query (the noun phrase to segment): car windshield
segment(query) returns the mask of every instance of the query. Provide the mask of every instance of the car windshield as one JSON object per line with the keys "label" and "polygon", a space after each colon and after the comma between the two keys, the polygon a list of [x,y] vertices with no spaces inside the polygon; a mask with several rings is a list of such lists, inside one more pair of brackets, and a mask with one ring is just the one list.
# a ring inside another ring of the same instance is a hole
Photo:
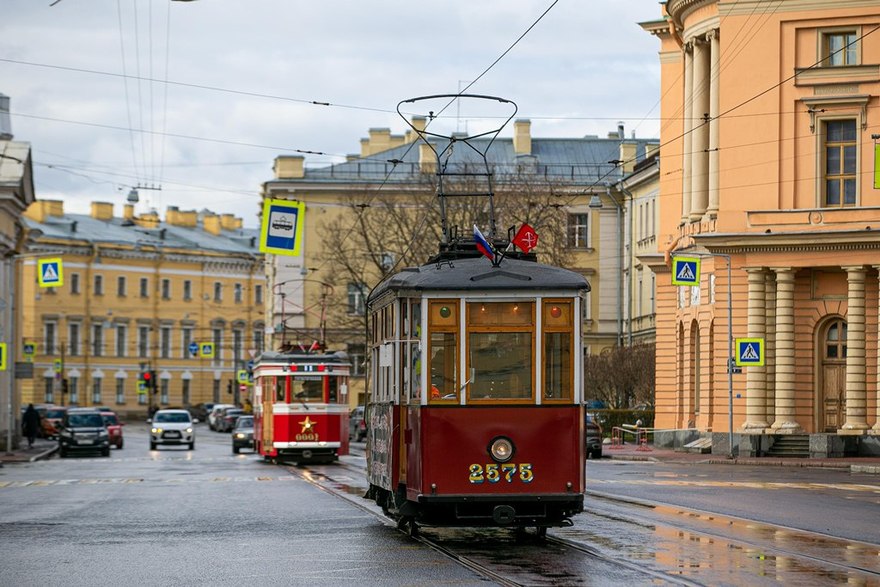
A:
{"label": "car windshield", "polygon": [[116,425],[118,424],[118,420],[116,416],[117,415],[102,415],[103,420],[105,425]]}
{"label": "car windshield", "polygon": [[236,425],[236,429],[247,428],[253,428],[253,417],[249,416],[243,416],[238,419]]}
{"label": "car windshield", "polygon": [[46,413],[46,417],[49,418],[62,418],[64,414],[64,410],[59,410],[55,409],[57,410],[48,410]]}
{"label": "car windshield", "polygon": [[71,427],[103,427],[104,423],[100,414],[71,414],[68,419],[68,425]]}
{"label": "car windshield", "polygon": [[166,413],[158,412],[154,418],[154,422],[161,423],[186,423],[190,422],[190,418],[189,414],[180,412],[176,413]]}

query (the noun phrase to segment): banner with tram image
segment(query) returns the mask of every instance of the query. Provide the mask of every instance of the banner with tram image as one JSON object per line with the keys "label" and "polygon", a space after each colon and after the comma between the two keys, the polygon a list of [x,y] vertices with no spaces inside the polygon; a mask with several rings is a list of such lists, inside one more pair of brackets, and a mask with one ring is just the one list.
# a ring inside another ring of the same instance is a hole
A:
{"label": "banner with tram image", "polygon": [[392,461],[391,448],[393,444],[391,436],[393,411],[393,404],[381,404],[377,403],[371,405],[368,411],[368,430],[370,447],[368,467],[368,478],[370,483],[382,488],[391,490],[392,482]]}

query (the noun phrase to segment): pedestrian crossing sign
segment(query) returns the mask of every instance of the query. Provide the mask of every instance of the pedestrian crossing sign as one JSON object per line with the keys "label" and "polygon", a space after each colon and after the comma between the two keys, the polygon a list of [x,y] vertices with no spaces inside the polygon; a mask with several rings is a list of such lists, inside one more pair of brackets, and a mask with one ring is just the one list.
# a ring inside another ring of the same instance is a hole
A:
{"label": "pedestrian crossing sign", "polygon": [[6,343],[0,343],[0,371],[5,371],[7,368],[7,347]]}
{"label": "pedestrian crossing sign", "polygon": [[680,286],[699,286],[700,280],[700,258],[696,257],[673,257],[672,264],[672,284]]}
{"label": "pedestrian crossing sign", "polygon": [[736,355],[735,360],[737,366],[764,366],[765,362],[765,347],[763,338],[739,338],[735,340]]}
{"label": "pedestrian crossing sign", "polygon": [[239,384],[246,385],[249,383],[249,379],[247,370],[237,370],[236,375],[237,373],[237,381]]}
{"label": "pedestrian crossing sign", "polygon": [[58,287],[63,285],[63,280],[62,259],[58,258],[52,258],[50,259],[38,259],[37,265],[38,267],[38,280],[39,286],[44,288],[51,287]]}
{"label": "pedestrian crossing sign", "polygon": [[204,342],[199,345],[200,349],[200,354],[201,358],[214,358],[215,354],[214,343],[208,342]]}

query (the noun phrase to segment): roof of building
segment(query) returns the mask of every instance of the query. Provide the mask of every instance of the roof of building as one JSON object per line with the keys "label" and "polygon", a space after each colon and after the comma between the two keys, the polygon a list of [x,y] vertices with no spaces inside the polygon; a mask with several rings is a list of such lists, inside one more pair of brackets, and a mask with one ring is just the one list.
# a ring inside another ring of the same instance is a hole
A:
{"label": "roof of building", "polygon": [[166,222],[158,222],[155,228],[140,226],[129,220],[116,217],[106,220],[101,220],[85,214],[65,214],[61,216],[49,216],[41,223],[27,217],[23,219],[28,228],[41,231],[41,238],[58,239],[67,239],[100,243],[128,245],[134,247],[146,245],[195,250],[205,250],[226,253],[236,253],[259,254],[259,230],[255,229],[238,228],[233,230],[221,230],[219,236],[208,232],[201,224],[195,227],[174,226]]}

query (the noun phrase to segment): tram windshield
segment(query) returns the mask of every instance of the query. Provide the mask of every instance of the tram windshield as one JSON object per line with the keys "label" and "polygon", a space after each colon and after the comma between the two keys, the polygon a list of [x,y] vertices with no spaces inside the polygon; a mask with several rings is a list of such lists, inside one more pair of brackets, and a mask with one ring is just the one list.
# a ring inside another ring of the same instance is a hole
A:
{"label": "tram windshield", "polygon": [[469,342],[470,356],[469,364],[472,370],[470,393],[471,399],[526,399],[532,397],[532,334],[528,332],[511,332],[483,333],[471,333]]}

